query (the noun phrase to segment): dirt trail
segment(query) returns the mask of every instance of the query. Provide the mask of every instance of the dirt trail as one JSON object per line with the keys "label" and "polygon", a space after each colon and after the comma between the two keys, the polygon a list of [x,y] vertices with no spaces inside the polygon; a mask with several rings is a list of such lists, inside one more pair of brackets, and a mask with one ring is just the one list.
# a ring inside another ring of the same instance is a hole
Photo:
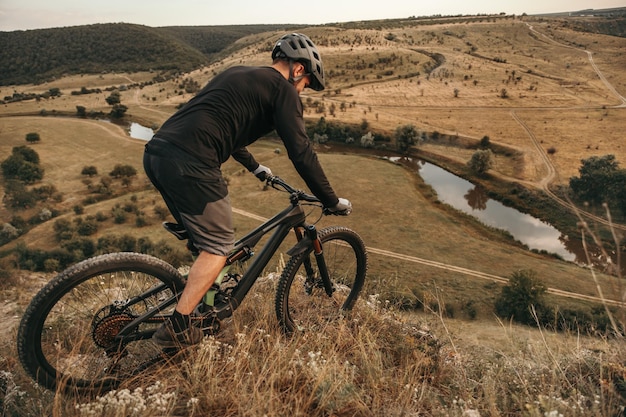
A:
{"label": "dirt trail", "polygon": [[[553,181],[556,175],[556,170],[550,159],[529,127],[522,121],[513,109],[511,115],[527,133],[541,158],[547,170],[546,176],[540,180],[538,186],[551,198],[561,205],[569,210],[577,213],[581,216],[588,218],[598,223],[612,227],[617,230],[626,231],[626,225],[615,224],[603,218],[581,210],[577,207],[569,202],[562,199],[550,190],[550,185]],[[613,106],[617,108],[622,107],[626,107],[626,98],[619,94],[616,89],[612,86],[604,76],[593,60],[593,55],[591,51],[585,50],[561,43],[534,29],[532,25],[526,23],[531,31],[550,42],[563,47],[585,52],[591,65],[598,76],[609,90],[621,101],[621,104]]]}

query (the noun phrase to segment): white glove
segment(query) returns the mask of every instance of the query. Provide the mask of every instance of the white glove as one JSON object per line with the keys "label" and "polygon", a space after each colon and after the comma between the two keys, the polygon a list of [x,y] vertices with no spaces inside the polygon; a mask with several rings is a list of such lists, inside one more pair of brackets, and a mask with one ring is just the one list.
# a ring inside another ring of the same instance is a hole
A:
{"label": "white glove", "polygon": [[352,210],[352,206],[350,202],[346,199],[342,198],[339,198],[339,201],[336,206],[332,207],[327,210],[332,214],[337,215],[348,215],[350,214]]}
{"label": "white glove", "polygon": [[262,165],[259,165],[257,169],[253,171],[253,173],[260,181],[264,181],[267,177],[271,176],[272,174],[271,170],[269,168]]}

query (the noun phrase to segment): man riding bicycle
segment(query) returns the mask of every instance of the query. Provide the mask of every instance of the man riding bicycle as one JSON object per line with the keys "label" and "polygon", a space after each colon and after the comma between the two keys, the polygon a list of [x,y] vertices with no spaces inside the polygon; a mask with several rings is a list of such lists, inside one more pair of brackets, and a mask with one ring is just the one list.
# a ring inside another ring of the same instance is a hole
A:
{"label": "man riding bicycle", "polygon": [[193,245],[200,251],[191,268],[185,287],[171,318],[156,331],[153,340],[163,348],[180,348],[200,342],[204,336],[202,330],[190,324],[190,315],[217,278],[234,243],[231,205],[226,184],[219,167],[231,156],[262,180],[272,173],[270,169],[258,163],[245,147],[275,129],[280,137],[295,168],[315,196],[333,213],[347,215],[353,208],[348,200],[337,197],[327,178],[309,141],[305,129],[302,104],[299,95],[307,87],[320,91],[326,86],[320,53],[307,35],[292,33],[279,38],[272,51],[272,65],[265,67],[232,67],[213,78],[199,93],[165,122],[146,146],[144,157],[144,168],[149,178],[160,193],[177,223],[185,228]]}

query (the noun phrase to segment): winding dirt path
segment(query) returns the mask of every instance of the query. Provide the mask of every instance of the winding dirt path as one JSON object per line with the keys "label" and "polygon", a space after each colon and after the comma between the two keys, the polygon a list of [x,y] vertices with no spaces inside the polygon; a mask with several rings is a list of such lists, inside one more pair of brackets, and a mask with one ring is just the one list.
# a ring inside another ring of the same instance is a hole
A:
{"label": "winding dirt path", "polygon": [[[567,209],[598,223],[609,226],[617,230],[626,231],[626,225],[622,225],[610,222],[606,219],[580,209],[568,201],[564,200],[555,194],[550,189],[550,185],[553,181],[556,175],[556,169],[549,157],[540,144],[532,130],[523,122],[514,110],[511,110],[511,114],[514,119],[526,132],[541,158],[547,170],[546,176],[540,180],[538,185],[548,196]],[[530,24],[526,23],[530,31],[552,43],[562,47],[584,52],[587,54],[590,64],[600,79],[608,89],[621,103],[613,107],[617,108],[626,107],[626,98],[618,93],[614,87],[606,78],[602,73],[593,60],[593,55],[591,51],[585,50],[561,43],[546,35],[538,31]]]}
{"label": "winding dirt path", "polygon": [[626,231],[626,225],[622,225],[610,222],[604,218],[600,217],[588,212],[583,211],[573,204],[567,201],[562,199],[551,191],[549,187],[556,175],[556,170],[554,166],[545,151],[544,151],[536,137],[529,127],[521,120],[514,110],[511,113],[512,117],[523,127],[529,137],[540,155],[548,172],[545,177],[541,179],[538,185],[547,195],[562,206],[573,212],[575,212],[584,217],[592,220],[598,223],[606,225],[622,231]]}

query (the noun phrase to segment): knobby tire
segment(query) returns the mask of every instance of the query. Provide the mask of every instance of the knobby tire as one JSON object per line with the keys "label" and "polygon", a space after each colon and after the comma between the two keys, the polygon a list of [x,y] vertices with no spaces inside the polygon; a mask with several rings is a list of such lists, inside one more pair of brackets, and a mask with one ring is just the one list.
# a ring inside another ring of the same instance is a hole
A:
{"label": "knobby tire", "polygon": [[[318,235],[322,242],[324,258],[334,289],[332,296],[328,296],[322,282],[312,247],[301,253],[293,256],[288,262],[279,279],[275,301],[275,311],[282,330],[289,335],[297,331],[321,331],[325,325],[331,325],[347,311],[352,309],[364,284],[367,267],[367,253],[364,243],[357,233],[345,227],[329,227],[319,231]],[[306,270],[306,260],[310,260],[313,272],[312,276]]]}
{"label": "knobby tire", "polygon": [[[134,330],[134,335],[144,335],[123,345],[113,342],[116,334],[134,318],[181,291],[184,286],[184,279],[178,271],[166,262],[145,254],[125,252],[106,254],[85,260],[63,271],[53,279],[35,296],[26,310],[19,326],[17,338],[18,356],[25,370],[41,385],[49,389],[86,391],[114,389],[122,381],[155,360],[161,352],[149,337],[160,324],[154,320],[142,323]],[[137,298],[140,294],[161,285],[162,291],[148,296]],[[126,301],[132,299],[136,301],[132,306],[122,307]],[[170,314],[172,306],[162,314]]]}

